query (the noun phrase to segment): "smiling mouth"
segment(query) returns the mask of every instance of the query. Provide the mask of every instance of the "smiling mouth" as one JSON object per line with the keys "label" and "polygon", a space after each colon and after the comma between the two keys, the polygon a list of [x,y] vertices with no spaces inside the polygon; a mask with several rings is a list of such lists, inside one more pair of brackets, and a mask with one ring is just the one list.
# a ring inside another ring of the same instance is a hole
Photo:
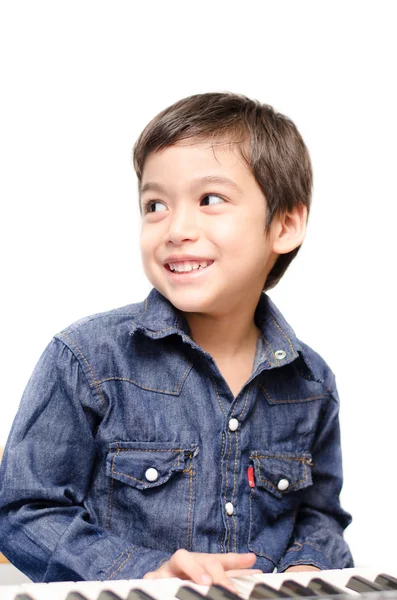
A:
{"label": "smiling mouth", "polygon": [[200,263],[191,261],[191,263],[186,262],[166,264],[165,267],[168,271],[174,274],[187,274],[205,270],[206,269],[213,264],[214,261],[203,261]]}

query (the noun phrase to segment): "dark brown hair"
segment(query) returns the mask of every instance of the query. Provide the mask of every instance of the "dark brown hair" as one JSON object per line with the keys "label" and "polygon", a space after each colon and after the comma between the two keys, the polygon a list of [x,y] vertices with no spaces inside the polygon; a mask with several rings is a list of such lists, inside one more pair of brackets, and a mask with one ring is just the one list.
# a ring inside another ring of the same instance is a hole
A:
{"label": "dark brown hair", "polygon": [[[267,201],[267,217],[264,230],[267,232],[275,216],[290,210],[300,203],[310,209],[312,186],[312,171],[310,157],[304,141],[293,122],[287,117],[277,112],[270,106],[244,96],[228,92],[218,92],[193,95],[178,101],[158,114],[145,128],[134,145],[133,152],[133,162],[137,177],[140,192],[145,161],[149,154],[173,145],[182,140],[210,140],[214,143],[223,140],[238,144],[242,156],[261,189]],[[276,285],[299,250],[299,247],[286,254],[280,255],[265,281],[264,291]],[[249,140],[249,156],[244,150],[244,143]]]}

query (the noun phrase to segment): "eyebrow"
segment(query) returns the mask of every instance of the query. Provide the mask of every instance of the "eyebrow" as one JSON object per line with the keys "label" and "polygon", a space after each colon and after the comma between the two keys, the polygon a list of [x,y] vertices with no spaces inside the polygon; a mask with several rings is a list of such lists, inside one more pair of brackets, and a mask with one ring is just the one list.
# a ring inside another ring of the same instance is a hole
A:
{"label": "eyebrow", "polygon": [[[219,184],[227,186],[231,188],[240,193],[243,193],[243,190],[232,180],[226,177],[213,175],[210,175],[192,180],[191,185],[191,190],[199,187],[203,184],[209,183],[212,184]],[[147,191],[156,191],[162,193],[167,193],[167,188],[159,183],[153,182],[147,182],[141,187],[140,195]]]}

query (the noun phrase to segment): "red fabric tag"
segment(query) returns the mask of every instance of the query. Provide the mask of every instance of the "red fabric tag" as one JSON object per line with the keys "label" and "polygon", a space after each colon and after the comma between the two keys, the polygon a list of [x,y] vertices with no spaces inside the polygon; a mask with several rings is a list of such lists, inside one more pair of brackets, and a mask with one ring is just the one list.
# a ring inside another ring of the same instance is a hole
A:
{"label": "red fabric tag", "polygon": [[247,472],[249,486],[250,488],[254,488],[255,487],[254,470],[253,466],[249,466],[251,467],[248,467]]}

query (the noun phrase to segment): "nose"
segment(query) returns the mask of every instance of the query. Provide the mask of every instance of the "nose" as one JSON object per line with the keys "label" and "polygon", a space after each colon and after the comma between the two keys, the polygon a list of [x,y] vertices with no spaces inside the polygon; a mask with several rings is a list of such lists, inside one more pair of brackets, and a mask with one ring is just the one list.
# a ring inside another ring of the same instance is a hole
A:
{"label": "nose", "polygon": [[191,207],[184,205],[180,205],[179,207],[174,209],[169,219],[169,224],[167,232],[167,242],[170,242],[174,244],[180,244],[186,241],[198,239],[198,233],[199,229],[195,212]]}

